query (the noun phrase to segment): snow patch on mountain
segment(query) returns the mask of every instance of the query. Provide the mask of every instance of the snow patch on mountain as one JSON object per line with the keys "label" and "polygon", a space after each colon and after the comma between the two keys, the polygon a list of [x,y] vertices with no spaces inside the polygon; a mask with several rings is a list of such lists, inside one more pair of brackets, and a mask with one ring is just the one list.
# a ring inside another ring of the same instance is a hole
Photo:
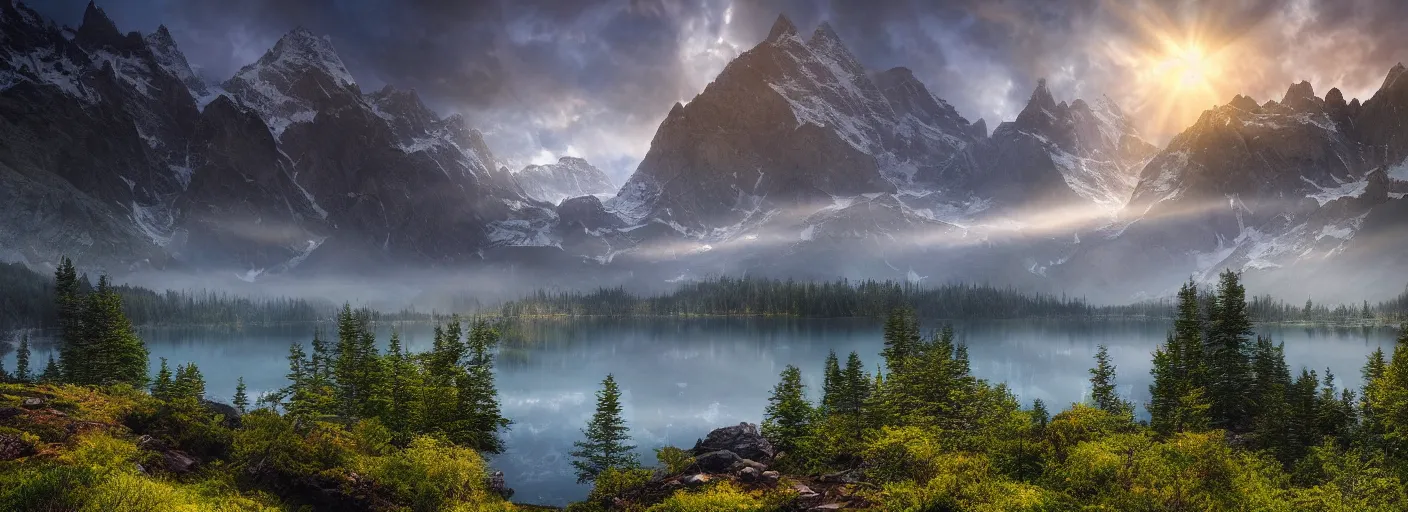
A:
{"label": "snow patch on mountain", "polygon": [[583,159],[564,156],[555,163],[540,165],[531,165],[513,174],[513,178],[527,196],[552,204],[559,204],[565,199],[590,195],[606,195],[615,193],[616,189],[606,174]]}
{"label": "snow patch on mountain", "polygon": [[56,56],[53,48],[41,47],[27,53],[8,53],[0,60],[5,66],[0,69],[0,90],[5,90],[24,82],[29,82],[53,86],[85,103],[92,103],[98,101],[98,95],[81,82],[80,78],[84,67],[70,59],[68,55]]}
{"label": "snow patch on mountain", "polygon": [[1403,162],[1388,168],[1387,175],[1394,180],[1408,182],[1408,157]]}
{"label": "snow patch on mountain", "polygon": [[[315,36],[303,28],[298,28],[283,37],[255,63],[244,67],[223,86],[228,93],[246,105],[255,109],[266,121],[276,140],[290,125],[313,121],[318,114],[315,102],[333,94],[326,86],[337,88],[353,87],[355,82],[332,47],[329,38]],[[326,77],[331,83],[324,82],[321,77]],[[309,89],[313,86],[319,89],[315,92]]]}
{"label": "snow patch on mountain", "polygon": [[1306,195],[1310,198],[1315,199],[1321,207],[1328,203],[1343,198],[1357,198],[1361,196],[1366,192],[1369,183],[1367,178],[1352,182],[1342,184],[1335,187],[1324,187],[1301,175],[1301,180],[1315,187],[1319,192]]}

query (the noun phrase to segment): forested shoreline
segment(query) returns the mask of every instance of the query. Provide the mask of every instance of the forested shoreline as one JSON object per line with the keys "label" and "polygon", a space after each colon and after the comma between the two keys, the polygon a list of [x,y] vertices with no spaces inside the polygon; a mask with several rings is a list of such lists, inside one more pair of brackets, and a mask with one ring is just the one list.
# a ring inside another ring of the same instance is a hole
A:
{"label": "forested shoreline", "polygon": [[[1212,291],[1187,282],[1172,303],[1174,320],[1165,343],[1154,348],[1150,402],[1137,405],[1118,393],[1118,371],[1102,346],[1092,363],[1088,396],[1058,412],[1038,400],[1024,404],[1005,384],[976,378],[965,347],[951,324],[925,336],[918,312],[901,300],[885,312],[879,361],[832,353],[819,370],[785,366],[762,414],[761,429],[743,424],[690,448],[654,447],[659,467],[642,468],[625,413],[623,391],[608,374],[570,460],[579,481],[593,485],[587,499],[567,507],[573,512],[687,512],[715,510],[973,510],[1018,511],[1132,510],[1397,511],[1408,507],[1408,331],[1402,328],[1394,350],[1367,353],[1359,390],[1340,386],[1331,372],[1288,368],[1281,343],[1251,334],[1253,309],[1237,274],[1225,271]],[[492,511],[529,509],[506,501],[513,492],[485,458],[503,451],[512,420],[502,414],[493,370],[502,331],[483,317],[465,323],[455,316],[437,324],[429,352],[407,353],[394,331],[384,352],[371,329],[373,314],[343,305],[330,332],[289,346],[287,386],[251,398],[240,379],[230,406],[207,401],[204,377],[194,363],[161,361],[155,375],[147,374],[149,352],[124,312],[123,297],[103,276],[90,290],[65,259],[49,288],[58,330],[58,358],[31,362],[27,339],[21,338],[13,373],[0,367],[0,510],[263,510]],[[808,391],[803,371],[821,372],[821,389]],[[1054,301],[1052,308],[1075,307],[1071,301]],[[1150,419],[1135,419],[1141,405]]]}
{"label": "forested shoreline", "polygon": [[[121,297],[124,314],[133,324],[143,326],[184,325],[267,325],[325,321],[332,318],[337,307],[331,302],[300,298],[249,298],[223,292],[170,290],[159,292],[145,288],[125,285],[112,285],[112,291]],[[58,326],[59,311],[51,298],[54,293],[52,277],[40,275],[17,263],[0,264],[0,332],[21,328],[53,328]],[[76,277],[76,288],[84,293],[96,288],[85,274]]]}
{"label": "forested shoreline", "polygon": [[[806,318],[883,318],[896,308],[908,308],[921,318],[950,320],[1059,319],[1136,319],[1171,320],[1177,316],[1176,297],[1115,306],[1094,306],[1082,298],[1030,292],[986,285],[956,283],[930,286],[897,281],[841,280],[821,283],[746,277],[742,278],[721,277],[682,284],[672,291],[654,295],[637,294],[620,287],[602,288],[591,291],[558,291],[538,290],[522,298],[504,303],[497,312],[505,318],[555,317],[608,317],[779,316]],[[1248,303],[1249,318],[1256,323],[1306,323],[1362,325],[1395,325],[1408,319],[1408,290],[1392,299],[1371,304],[1368,300],[1356,305],[1306,303],[1300,306],[1266,295],[1252,297]],[[1209,295],[1199,299],[1208,303]]]}
{"label": "forested shoreline", "polygon": [[[1118,370],[1102,345],[1091,364],[1088,396],[1056,414],[1038,399],[1025,405],[1002,383],[973,377],[966,349],[949,326],[923,336],[915,312],[901,308],[887,315],[880,365],[867,364],[856,352],[843,359],[833,352],[823,365],[821,390],[807,389],[803,368],[786,365],[765,409],[761,432],[771,449],[758,450],[756,442],[739,442],[736,428],[730,446],[760,460],[739,460],[739,454],[696,448],[683,460],[662,455],[663,467],[649,471],[626,459],[596,470],[594,491],[571,511],[799,510],[1070,511],[1083,510],[1258,511],[1401,511],[1408,506],[1408,328],[1403,328],[1390,356],[1378,348],[1366,355],[1361,389],[1341,387],[1330,372],[1288,368],[1282,344],[1264,337],[1252,338],[1250,308],[1238,275],[1224,271],[1211,293],[1201,293],[1194,282],[1182,287],[1174,304],[1176,319],[1165,343],[1153,350],[1151,401],[1136,405],[1118,393]],[[610,385],[604,388],[594,422],[614,416]],[[616,417],[610,430],[625,444],[624,421]],[[1149,421],[1136,420],[1136,407],[1147,409]]]}

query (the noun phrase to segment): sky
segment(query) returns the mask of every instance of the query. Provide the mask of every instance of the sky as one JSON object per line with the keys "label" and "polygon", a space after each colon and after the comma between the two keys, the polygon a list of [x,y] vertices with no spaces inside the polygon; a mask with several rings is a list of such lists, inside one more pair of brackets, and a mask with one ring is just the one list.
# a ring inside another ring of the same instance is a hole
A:
{"label": "sky", "polygon": [[[441,114],[460,113],[485,134],[497,157],[512,169],[569,155],[584,157],[621,185],[646,153],[656,129],[675,102],[689,102],[734,57],[762,41],[778,14],[786,14],[805,35],[827,20],[859,60],[873,72],[903,65],[971,121],[984,118],[990,128],[1017,115],[1042,77],[1061,101],[1107,95],[1123,108],[1148,139],[1160,145],[1192,123],[1202,111],[1242,93],[1261,101],[1280,100],[1289,84],[1308,79],[1319,96],[1336,86],[1348,97],[1369,98],[1394,64],[1408,59],[1407,2],[1400,0],[869,0],[109,0],[98,3],[122,30],[149,32],[165,24],[197,72],[211,82],[221,82],[271,48],[280,36],[299,26],[329,37],[364,92],[390,85],[412,89]],[[78,26],[88,0],[40,0],[31,6],[63,25]]]}

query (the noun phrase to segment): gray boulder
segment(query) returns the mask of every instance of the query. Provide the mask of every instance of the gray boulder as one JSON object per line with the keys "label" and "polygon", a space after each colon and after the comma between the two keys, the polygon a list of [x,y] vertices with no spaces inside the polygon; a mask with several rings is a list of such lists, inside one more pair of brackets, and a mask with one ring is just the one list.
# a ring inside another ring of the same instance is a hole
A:
{"label": "gray boulder", "polygon": [[713,430],[703,439],[698,441],[691,452],[697,456],[722,450],[732,452],[739,457],[765,463],[771,462],[775,454],[774,448],[769,441],[762,436],[755,424],[741,423],[737,426],[725,427]]}
{"label": "gray boulder", "polygon": [[696,457],[695,465],[699,470],[711,473],[720,473],[728,471],[734,467],[734,465],[742,460],[738,455],[730,451],[724,450],[719,450],[700,455]]}

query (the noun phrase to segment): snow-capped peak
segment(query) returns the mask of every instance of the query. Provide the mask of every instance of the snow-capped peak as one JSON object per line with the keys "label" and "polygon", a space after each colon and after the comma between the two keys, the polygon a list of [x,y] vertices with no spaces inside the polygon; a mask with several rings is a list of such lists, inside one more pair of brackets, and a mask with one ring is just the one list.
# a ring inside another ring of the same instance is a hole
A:
{"label": "snow-capped peak", "polygon": [[173,38],[165,25],[160,25],[157,30],[144,38],[158,65],[184,83],[195,98],[201,98],[209,94],[209,86],[203,81],[197,77],[190,67],[187,59],[177,46]]}
{"label": "snow-capped peak", "polygon": [[783,14],[779,14],[768,35],[765,41],[774,41],[782,37],[791,35],[795,36],[797,32],[795,25]]}
{"label": "snow-capped peak", "polygon": [[310,68],[323,71],[336,80],[338,85],[352,85],[356,83],[337,54],[328,36],[317,36],[305,28],[299,26],[284,36],[256,63],[254,67],[277,67],[285,70],[306,69]]}
{"label": "snow-capped peak", "polygon": [[274,136],[278,139],[289,125],[313,121],[322,105],[333,95],[356,94],[355,81],[347,70],[327,37],[316,36],[300,26],[284,36],[256,62],[246,66],[224,84],[224,89],[235,98],[258,111],[265,120]]}

